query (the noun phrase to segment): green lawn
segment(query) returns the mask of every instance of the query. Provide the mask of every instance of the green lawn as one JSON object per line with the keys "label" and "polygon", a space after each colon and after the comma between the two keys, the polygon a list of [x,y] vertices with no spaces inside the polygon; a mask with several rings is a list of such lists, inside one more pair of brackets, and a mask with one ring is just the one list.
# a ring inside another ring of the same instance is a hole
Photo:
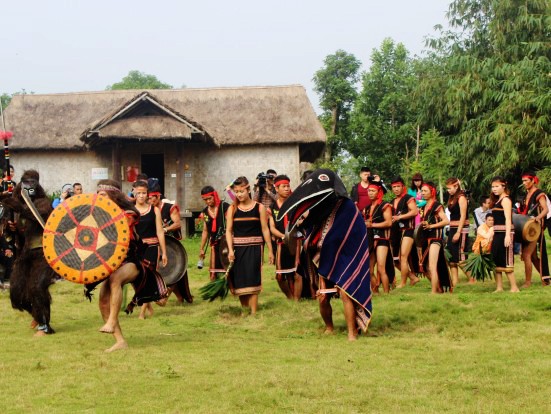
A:
{"label": "green lawn", "polygon": [[[271,266],[265,266],[264,291],[260,297],[259,314],[255,317],[241,317],[237,299],[229,297],[225,302],[205,303],[199,298],[198,290],[208,279],[206,268],[200,271],[195,268],[199,242],[194,239],[185,242],[190,258],[190,277],[195,304],[177,305],[173,296],[165,308],[156,307],[154,317],[143,321],[133,316],[121,315],[121,324],[130,346],[128,350],[107,354],[102,351],[113,343],[112,336],[97,332],[102,323],[97,306],[97,293],[92,304],[84,299],[81,286],[67,282],[57,283],[51,289],[53,298],[52,323],[58,334],[36,339],[29,327],[30,315],[12,310],[7,292],[0,293],[1,337],[0,380],[3,397],[0,401],[0,413],[24,412],[173,413],[283,412],[316,413],[412,412],[425,413],[458,412],[538,413],[551,412],[548,389],[551,379],[551,288],[543,288],[538,283],[516,295],[508,293],[491,294],[495,287],[493,281],[470,286],[463,282],[452,295],[431,295],[428,281],[374,299],[374,314],[369,333],[354,343],[347,342],[341,302],[334,302],[337,335],[322,336],[323,325],[315,301],[287,302],[278,290]],[[522,282],[521,262],[517,260],[517,279]]]}

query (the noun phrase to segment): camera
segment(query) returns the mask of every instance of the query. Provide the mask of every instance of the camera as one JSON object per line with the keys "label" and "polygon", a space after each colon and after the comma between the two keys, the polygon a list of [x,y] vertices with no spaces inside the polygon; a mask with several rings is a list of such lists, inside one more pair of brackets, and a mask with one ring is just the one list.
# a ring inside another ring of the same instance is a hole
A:
{"label": "camera", "polygon": [[266,187],[267,180],[274,178],[270,175],[268,175],[263,172],[262,172],[258,174],[256,178],[257,180],[257,185],[262,188]]}

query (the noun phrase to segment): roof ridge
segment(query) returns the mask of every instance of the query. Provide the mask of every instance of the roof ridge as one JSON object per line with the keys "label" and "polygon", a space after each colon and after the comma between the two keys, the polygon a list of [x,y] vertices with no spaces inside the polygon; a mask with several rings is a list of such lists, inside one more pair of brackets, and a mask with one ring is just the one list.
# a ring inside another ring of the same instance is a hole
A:
{"label": "roof ridge", "polygon": [[60,93],[37,93],[17,94],[13,97],[20,96],[30,97],[53,96],[58,96],[102,94],[121,94],[141,91],[145,91],[154,93],[156,91],[170,92],[191,91],[205,91],[228,90],[241,90],[264,89],[277,89],[301,87],[305,89],[303,85],[299,84],[290,84],[288,85],[275,85],[271,86],[267,85],[261,86],[241,86],[219,87],[206,87],[190,88],[168,89],[133,89],[115,90],[93,91],[62,92]]}

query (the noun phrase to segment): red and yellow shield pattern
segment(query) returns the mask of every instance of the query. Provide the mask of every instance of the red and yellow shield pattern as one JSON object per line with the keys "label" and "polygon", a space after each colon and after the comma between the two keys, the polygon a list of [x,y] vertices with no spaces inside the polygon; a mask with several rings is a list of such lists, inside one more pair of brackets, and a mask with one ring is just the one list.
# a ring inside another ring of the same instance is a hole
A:
{"label": "red and yellow shield pattern", "polygon": [[83,284],[96,282],[106,278],[121,265],[127,256],[130,240],[130,229],[124,213],[111,199],[93,194],[81,194],[69,198],[58,206],[49,216],[43,234],[43,248],[45,257],[48,263],[57,274],[69,281]]}

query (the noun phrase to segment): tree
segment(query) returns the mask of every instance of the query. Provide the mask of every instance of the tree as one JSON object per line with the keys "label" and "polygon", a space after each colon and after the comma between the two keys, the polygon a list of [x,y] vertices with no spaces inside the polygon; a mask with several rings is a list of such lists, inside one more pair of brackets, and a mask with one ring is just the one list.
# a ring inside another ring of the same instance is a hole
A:
{"label": "tree", "polygon": [[172,85],[167,84],[160,81],[156,76],[147,74],[136,70],[132,70],[121,81],[116,83],[112,85],[107,86],[106,90],[117,90],[140,89],[173,89]]}
{"label": "tree", "polygon": [[424,178],[428,180],[432,179],[437,183],[439,190],[440,200],[443,204],[443,182],[447,179],[453,164],[453,159],[448,150],[444,137],[435,129],[431,129],[423,134],[421,138],[421,151],[418,163],[415,167],[422,173]]}
{"label": "tree", "polygon": [[11,101],[12,97],[13,96],[6,93],[4,93],[0,95],[0,98],[2,110],[3,110],[8,106]]}
{"label": "tree", "polygon": [[356,157],[383,176],[389,178],[401,170],[401,164],[408,150],[408,144],[414,148],[416,133],[415,117],[411,109],[412,105],[410,96],[415,84],[415,80],[412,63],[408,55],[408,51],[402,43],[395,44],[392,39],[388,38],[382,42],[380,49],[373,49],[371,56],[371,68],[362,74],[362,89],[356,101],[352,114],[351,129],[353,133],[347,149]]}
{"label": "tree", "polygon": [[455,164],[456,174],[469,179],[479,192],[487,192],[490,179],[495,175],[505,175],[513,185],[519,184],[520,173],[526,169],[540,170],[542,175],[551,176],[551,115],[551,63],[549,57],[549,40],[551,33],[548,0],[456,0],[451,3],[448,14],[451,29],[429,43],[435,53],[433,62],[438,68],[432,75],[420,81],[416,96],[420,102],[422,118],[426,126],[434,126],[444,134],[450,152],[456,160]]}
{"label": "tree", "polygon": [[324,61],[324,66],[316,72],[313,78],[314,85],[314,91],[320,95],[320,106],[324,112],[320,115],[320,120],[325,127],[328,137],[326,149],[326,161],[330,160],[344,148],[349,138],[348,126],[350,112],[357,95],[355,85],[359,79],[359,71],[361,63],[354,55],[338,49],[335,54],[327,56]]}

